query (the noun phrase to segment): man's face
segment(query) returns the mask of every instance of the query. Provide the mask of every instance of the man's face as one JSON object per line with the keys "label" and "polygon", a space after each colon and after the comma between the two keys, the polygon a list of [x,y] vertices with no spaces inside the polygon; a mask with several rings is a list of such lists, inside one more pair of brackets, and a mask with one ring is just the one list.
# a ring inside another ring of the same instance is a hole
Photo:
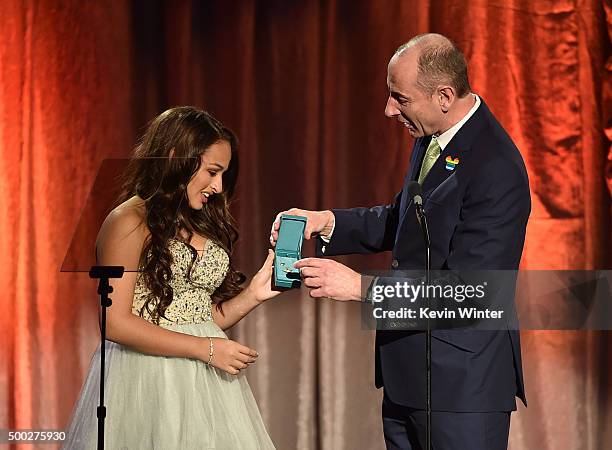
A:
{"label": "man's face", "polygon": [[429,95],[421,91],[417,86],[417,51],[408,49],[398,56],[394,56],[389,63],[387,81],[389,95],[385,109],[385,116],[395,118],[407,128],[412,137],[417,138],[440,132],[443,115],[436,94]]}

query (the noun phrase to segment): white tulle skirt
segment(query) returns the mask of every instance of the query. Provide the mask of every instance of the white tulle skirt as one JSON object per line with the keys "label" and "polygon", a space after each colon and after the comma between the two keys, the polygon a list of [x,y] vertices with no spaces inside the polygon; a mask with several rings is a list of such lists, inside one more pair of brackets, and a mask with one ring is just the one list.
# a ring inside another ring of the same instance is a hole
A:
{"label": "white tulle skirt", "polygon": [[[114,450],[159,449],[273,449],[274,445],[267,433],[251,390],[244,375],[233,376],[193,359],[152,356],[137,352],[107,340],[106,352],[105,399],[107,414],[105,425],[105,448]],[[87,377],[72,415],[63,449],[95,449],[97,444],[97,423],[96,410],[99,400],[100,348],[98,347],[92,358]],[[227,337],[213,321],[200,324],[177,325],[166,328],[183,333],[200,336]]]}

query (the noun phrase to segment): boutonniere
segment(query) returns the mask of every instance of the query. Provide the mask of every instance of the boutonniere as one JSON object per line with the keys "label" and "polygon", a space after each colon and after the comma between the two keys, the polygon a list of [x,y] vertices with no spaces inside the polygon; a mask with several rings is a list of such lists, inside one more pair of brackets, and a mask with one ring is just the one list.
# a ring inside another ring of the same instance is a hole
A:
{"label": "boutonniere", "polygon": [[445,160],[446,164],[446,170],[453,171],[460,161],[458,157],[454,157],[454,158],[449,155],[450,156],[447,156]]}

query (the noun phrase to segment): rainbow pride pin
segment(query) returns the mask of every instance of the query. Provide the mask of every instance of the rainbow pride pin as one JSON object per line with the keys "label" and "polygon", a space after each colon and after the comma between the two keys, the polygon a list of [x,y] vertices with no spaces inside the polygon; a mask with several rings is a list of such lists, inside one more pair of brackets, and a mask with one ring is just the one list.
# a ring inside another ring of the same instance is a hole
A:
{"label": "rainbow pride pin", "polygon": [[457,157],[453,158],[449,155],[450,156],[447,156],[445,161],[446,163],[446,169],[450,171],[454,170],[457,165],[458,165],[460,160]]}

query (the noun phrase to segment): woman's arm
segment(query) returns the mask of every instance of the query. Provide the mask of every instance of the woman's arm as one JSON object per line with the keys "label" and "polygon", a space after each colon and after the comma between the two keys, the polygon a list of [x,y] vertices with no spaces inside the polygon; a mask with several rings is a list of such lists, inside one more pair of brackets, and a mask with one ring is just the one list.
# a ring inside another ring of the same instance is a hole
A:
{"label": "woman's arm", "polygon": [[280,293],[280,291],[274,291],[271,287],[271,279],[273,271],[274,252],[268,249],[268,255],[263,265],[253,278],[247,287],[238,295],[222,303],[222,313],[214,304],[212,310],[213,320],[219,327],[225,330],[231,327],[237,323],[251,311],[265,301],[274,297]]}
{"label": "woman's arm", "polygon": [[[139,260],[147,233],[141,214],[136,207],[126,206],[116,209],[107,217],[99,233],[96,247],[98,264],[103,265],[120,265],[127,268],[123,278],[109,280],[113,290],[111,297],[113,302],[107,311],[107,339],[128,346],[140,352],[152,355],[193,358],[208,362],[210,350],[210,342],[208,338],[195,336],[164,329],[132,313],[132,304]],[[255,360],[257,352],[236,342],[225,339],[213,338],[213,356],[212,365],[233,374]]]}

